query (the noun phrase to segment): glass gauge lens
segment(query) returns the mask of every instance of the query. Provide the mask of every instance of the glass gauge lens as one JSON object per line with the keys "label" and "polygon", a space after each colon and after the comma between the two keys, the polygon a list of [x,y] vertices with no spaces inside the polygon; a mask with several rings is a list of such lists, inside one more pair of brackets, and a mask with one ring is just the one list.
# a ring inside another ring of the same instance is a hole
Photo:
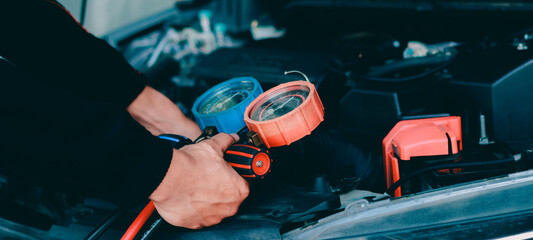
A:
{"label": "glass gauge lens", "polygon": [[269,94],[256,103],[250,112],[250,119],[257,121],[266,121],[274,119],[282,116],[290,112],[300,106],[307,98],[309,96],[310,90],[307,86],[298,85],[296,86],[292,86],[285,88],[280,89]]}
{"label": "glass gauge lens", "polygon": [[201,102],[198,108],[198,112],[201,114],[214,114],[222,112],[231,108],[237,105],[246,99],[251,93],[254,89],[254,84],[250,81],[239,81],[241,82],[236,82],[221,87],[213,92],[213,94]]}

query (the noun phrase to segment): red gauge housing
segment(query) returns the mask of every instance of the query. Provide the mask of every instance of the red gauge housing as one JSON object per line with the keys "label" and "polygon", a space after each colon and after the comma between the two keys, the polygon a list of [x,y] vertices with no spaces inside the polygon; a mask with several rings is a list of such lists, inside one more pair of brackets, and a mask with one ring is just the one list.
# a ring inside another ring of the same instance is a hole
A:
{"label": "red gauge housing", "polygon": [[[288,145],[310,134],[324,119],[324,108],[315,87],[312,83],[305,81],[295,81],[279,85],[259,95],[246,109],[244,116],[244,120],[250,131],[254,132],[258,134],[262,142],[267,148]],[[291,98],[299,105],[290,111],[274,118],[264,117],[265,109],[260,107],[266,105],[267,109],[270,105],[268,104],[282,98]],[[305,95],[292,94],[291,91],[297,91],[299,90],[304,91]],[[281,93],[287,93],[282,96]]]}

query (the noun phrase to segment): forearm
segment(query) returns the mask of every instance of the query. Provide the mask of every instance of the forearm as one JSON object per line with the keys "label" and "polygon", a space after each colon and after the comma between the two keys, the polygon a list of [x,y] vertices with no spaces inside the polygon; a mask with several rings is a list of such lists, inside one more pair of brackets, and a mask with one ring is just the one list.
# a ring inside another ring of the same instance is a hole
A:
{"label": "forearm", "polygon": [[201,133],[201,131],[196,123],[185,116],[177,106],[172,101],[156,90],[148,86],[146,86],[140,95],[126,108],[133,118],[142,125],[154,135],[158,135],[168,133],[183,135],[193,140],[197,138]]}

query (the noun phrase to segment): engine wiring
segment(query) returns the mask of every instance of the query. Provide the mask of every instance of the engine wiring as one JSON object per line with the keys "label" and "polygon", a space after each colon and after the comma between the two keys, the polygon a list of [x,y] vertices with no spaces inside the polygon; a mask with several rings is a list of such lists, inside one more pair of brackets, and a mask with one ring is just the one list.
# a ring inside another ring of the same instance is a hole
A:
{"label": "engine wiring", "polygon": [[426,172],[431,171],[443,169],[465,168],[468,167],[475,167],[491,165],[495,165],[513,163],[521,159],[520,158],[512,157],[497,160],[478,162],[458,163],[442,164],[431,166],[425,168],[419,169],[401,178],[397,181],[392,184],[390,188],[386,190],[386,193],[392,196],[395,190],[400,187],[408,181],[414,177]]}
{"label": "engine wiring", "polygon": [[164,222],[162,218],[160,217],[159,216],[154,222],[143,234],[140,239],[141,240],[145,240],[150,238],[155,231],[161,224],[163,222]]}
{"label": "engine wiring", "polygon": [[137,234],[149,218],[153,213],[155,209],[155,206],[152,200],[147,205],[135,219],[126,231],[122,237],[121,240],[133,240]]}
{"label": "engine wiring", "polygon": [[405,77],[400,77],[396,78],[392,77],[383,77],[371,76],[362,74],[358,74],[352,71],[348,70],[347,71],[343,70],[339,67],[335,67],[330,64],[327,67],[329,71],[339,74],[343,75],[350,79],[367,81],[387,83],[402,83],[420,79],[430,76],[438,72],[443,70],[449,66],[454,62],[455,58],[451,58],[443,63],[438,65],[427,71],[417,74]]}
{"label": "engine wiring", "polygon": [[118,218],[124,213],[124,209],[120,208],[119,208],[114,211],[99,224],[87,237],[86,240],[94,240],[99,239],[108,228],[114,223],[115,223]]}

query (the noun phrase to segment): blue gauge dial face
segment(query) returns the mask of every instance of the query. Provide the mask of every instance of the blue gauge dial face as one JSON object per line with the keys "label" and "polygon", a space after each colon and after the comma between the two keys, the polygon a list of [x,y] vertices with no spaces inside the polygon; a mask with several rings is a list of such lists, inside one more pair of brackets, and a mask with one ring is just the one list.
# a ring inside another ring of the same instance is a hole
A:
{"label": "blue gauge dial face", "polygon": [[198,112],[201,114],[207,115],[219,113],[228,110],[242,102],[249,97],[251,93],[254,89],[254,83],[250,81],[241,81],[239,82],[235,82],[231,84],[225,85],[214,91],[201,102],[198,108]]}
{"label": "blue gauge dial face", "polygon": [[292,111],[300,106],[307,98],[309,96],[310,90],[307,86],[290,86],[292,87],[284,88],[280,89],[269,94],[256,103],[253,107],[250,112],[250,119],[257,121],[266,121],[274,119],[282,116]]}

